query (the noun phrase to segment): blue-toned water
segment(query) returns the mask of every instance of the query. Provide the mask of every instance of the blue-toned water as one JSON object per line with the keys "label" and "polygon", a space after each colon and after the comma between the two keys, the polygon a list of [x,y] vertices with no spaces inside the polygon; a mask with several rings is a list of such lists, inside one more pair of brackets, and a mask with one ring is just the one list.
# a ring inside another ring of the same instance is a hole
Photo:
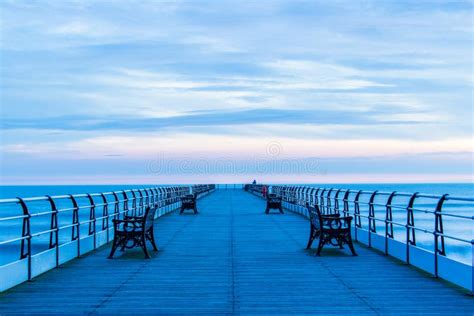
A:
{"label": "blue-toned water", "polygon": [[[389,192],[393,191],[413,193],[418,192],[441,195],[447,193],[456,196],[474,197],[474,183],[438,183],[436,184],[309,184],[299,184],[302,185],[313,186],[325,188],[337,188],[372,191],[376,190]],[[47,195],[80,194],[85,193],[107,192],[130,189],[136,189],[153,187],[158,185],[125,185],[38,185],[30,186],[26,185],[16,186],[0,186],[0,199],[19,197],[31,197]]]}
{"label": "blue-toned water", "polygon": [[[473,250],[470,241],[474,239],[474,202],[454,201],[447,200],[443,205],[442,211],[443,215],[442,219],[446,254],[450,258],[472,265],[473,261]],[[474,198],[474,183],[468,183],[442,184],[345,184],[309,185],[327,189],[336,188],[370,191],[409,193],[421,193],[440,196],[446,194],[457,197],[463,197]],[[432,252],[434,251],[434,234],[436,221],[435,216],[432,212],[436,210],[438,199],[416,198],[414,206],[414,221],[416,229],[415,238],[417,246]],[[394,225],[394,239],[406,243],[406,235],[407,213],[406,208],[410,197],[396,197],[391,204],[400,206],[392,209],[393,221],[399,225]],[[376,196],[374,203],[381,205],[375,205],[375,227],[378,234],[384,236],[386,227],[385,226],[386,209],[383,205],[387,202],[388,196]],[[360,200],[361,228],[368,230],[369,226],[369,210],[368,203],[370,199],[370,194],[362,194]],[[354,204],[350,202],[350,215],[354,215]],[[349,197],[350,201],[354,200],[356,193],[352,193]]]}
{"label": "blue-toned water", "polygon": [[76,194],[95,193],[117,191],[131,189],[140,189],[154,187],[158,185],[127,185],[122,185],[36,185],[30,186],[26,185],[14,186],[0,186],[0,199],[19,197],[32,197],[48,195],[59,195]]}
{"label": "blue-toned water", "polygon": [[[152,187],[157,185],[46,185],[42,186],[0,186],[0,199],[19,197],[31,197],[49,195],[59,195],[108,192],[129,189],[140,189]],[[465,184],[333,184],[327,185],[321,184],[305,185],[328,188],[391,192],[393,191],[410,193],[419,192],[428,194],[439,195],[448,193],[453,196],[474,197],[474,184],[469,183]],[[474,239],[474,228],[473,221],[454,217],[444,216],[443,221],[445,234],[467,240]],[[446,252],[449,257],[472,265],[472,249],[470,244],[446,238]],[[22,219],[0,221],[0,242],[21,236]],[[443,212],[470,217],[474,216],[474,203],[446,203]],[[0,265],[18,259],[20,242],[14,242],[0,246]],[[427,231],[433,231],[435,222],[433,213],[415,212],[415,225]],[[46,214],[31,218],[32,233],[48,230],[50,225],[51,215]],[[432,251],[434,242],[432,233],[417,231],[416,236],[417,245],[428,250]],[[33,253],[38,253],[47,249],[50,234],[44,234],[34,238],[33,247]],[[16,204],[0,205],[0,217],[21,215],[21,208]],[[88,224],[81,225],[81,236],[85,236],[90,228],[88,223],[90,212],[90,208],[85,207],[80,210],[80,221]],[[34,214],[50,210],[49,204],[43,201],[29,204],[30,212]],[[60,213],[58,220],[60,225],[66,226],[72,224],[72,209]],[[420,209],[433,210],[437,200],[419,200],[415,206]],[[402,224],[406,224],[406,211],[393,209],[393,220]],[[59,236],[60,244],[71,240],[72,228],[60,230]],[[394,226],[395,239],[405,241],[406,229],[401,226]],[[375,207],[375,217],[381,220],[385,219],[385,207]],[[376,221],[377,234],[384,234],[385,225],[384,221]],[[73,205],[66,199],[57,203],[58,208],[68,209]],[[360,211],[362,216],[368,216],[368,207],[362,203]],[[78,204],[85,206],[89,205],[87,199],[79,199]],[[368,228],[368,220],[362,217],[361,222],[363,228]],[[405,206],[407,201],[400,199],[395,202]],[[102,208],[96,208],[97,217],[101,215]],[[97,221],[97,230],[103,225],[103,221]],[[361,202],[367,199],[367,196],[362,198]],[[386,203],[380,199],[379,203]]]}

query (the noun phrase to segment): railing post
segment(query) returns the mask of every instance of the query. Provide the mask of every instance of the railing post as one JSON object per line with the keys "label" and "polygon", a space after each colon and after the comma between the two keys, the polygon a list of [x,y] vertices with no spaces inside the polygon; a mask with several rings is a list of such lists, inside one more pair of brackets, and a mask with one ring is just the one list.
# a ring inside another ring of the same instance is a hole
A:
{"label": "railing post", "polygon": [[369,202],[369,206],[368,227],[368,247],[372,247],[371,237],[372,233],[376,233],[375,212],[374,201],[378,191],[374,191],[371,196]]}
{"label": "railing post", "polygon": [[[444,238],[444,232],[442,216],[442,211],[443,205],[449,195],[450,194],[444,194],[440,199],[437,204],[435,212],[435,222],[434,241],[435,249],[434,254],[435,252],[434,273],[435,277],[438,277],[438,255],[446,256]],[[441,243],[441,248],[439,244],[439,243]]]}
{"label": "railing post", "polygon": [[393,192],[392,192],[387,200],[386,206],[385,227],[385,255],[388,255],[388,239],[394,239],[393,222],[392,206],[393,200],[397,193],[396,194],[396,191]]}
{"label": "railing post", "polygon": [[146,197],[145,195],[145,200],[144,205],[145,203],[145,208],[148,207],[150,207],[151,202],[150,200],[150,196],[146,187],[144,190]]}
{"label": "railing post", "polygon": [[160,211],[160,215],[164,213],[163,204],[164,203],[163,200],[163,188],[160,187],[159,190],[159,196],[158,203]]}
{"label": "railing post", "polygon": [[344,216],[349,216],[349,200],[350,190],[346,190],[346,191],[343,198],[343,212]]}
{"label": "railing post", "polygon": [[87,194],[88,199],[90,204],[90,208],[89,225],[89,236],[92,235],[93,235],[93,246],[95,250],[96,248],[96,220],[95,207],[95,203],[91,195],[89,194]]}
{"label": "railing post", "polygon": [[327,190],[324,188],[321,193],[320,196],[320,209],[323,215],[324,214],[328,214],[325,211],[325,207],[324,194]]}
{"label": "railing post", "polygon": [[136,216],[137,214],[137,210],[136,195],[133,189],[130,191],[132,194],[132,208],[131,210],[132,216]]}
{"label": "railing post", "polygon": [[414,218],[413,209],[414,203],[419,193],[418,192],[413,194],[410,198],[407,208],[406,234],[406,263],[410,265],[410,245],[416,246],[416,241],[414,225]]}
{"label": "railing post", "polygon": [[[150,188],[151,197],[150,198],[150,205],[151,207],[155,207],[157,204],[157,191],[155,187],[151,187],[153,188]],[[158,217],[158,212],[156,213],[157,215]]]}
{"label": "railing post", "polygon": [[154,207],[155,194],[154,193],[153,188],[149,188],[149,194],[147,191],[148,200],[148,204],[150,207]]}
{"label": "railing post", "polygon": [[334,203],[334,210],[335,214],[339,214],[340,212],[340,208],[339,210],[340,206],[339,195],[340,195],[341,189],[338,189],[335,194]]}
{"label": "railing post", "polygon": [[120,201],[118,196],[116,192],[112,192],[115,200],[114,203],[114,219],[119,219],[120,207]]}
{"label": "railing post", "polygon": [[355,235],[355,239],[357,242],[358,238],[358,234],[357,236],[358,231],[359,230],[357,229],[362,227],[361,223],[360,210],[359,200],[362,192],[362,190],[359,190],[356,195],[354,202],[354,217]]}
{"label": "railing post", "polygon": [[[22,198],[18,197],[18,203],[21,205],[24,216],[22,220],[22,234],[20,259],[24,259],[27,258],[27,263],[28,269],[27,273],[29,282],[32,278],[32,271],[31,248],[31,244],[32,240],[31,233],[31,215],[25,202]],[[25,238],[26,240],[26,250],[25,247]]]}
{"label": "railing post", "polygon": [[108,202],[106,197],[104,193],[101,193],[101,195],[103,202],[103,210],[102,215],[103,219],[102,220],[102,231],[106,230],[106,233],[107,243],[110,241],[109,236],[109,223],[108,218],[109,220],[108,209]]}
{"label": "railing post", "polygon": [[74,196],[73,195],[69,195],[71,201],[73,205],[72,232],[71,241],[77,240],[77,254],[78,258],[81,254],[80,249],[80,231],[79,210],[79,206]]}
{"label": "railing post", "polygon": [[49,250],[50,249],[55,248],[56,252],[56,267],[59,267],[59,240],[58,236],[59,232],[58,227],[58,220],[57,216],[58,212],[56,205],[52,197],[48,195],[46,196],[50,204],[52,212],[51,215],[50,236]]}
{"label": "railing post", "polygon": [[329,189],[329,190],[327,194],[326,201],[327,201],[326,204],[327,213],[330,214],[332,214],[333,209],[332,211],[331,207],[332,208],[331,198],[331,194],[334,189],[333,188]]}
{"label": "railing post", "polygon": [[[124,198],[123,205],[123,210],[124,214],[128,214],[129,210],[128,205],[128,197],[126,191],[124,191],[126,190],[122,191],[123,197]],[[134,215],[133,213],[132,215]]]}
{"label": "railing post", "polygon": [[158,206],[161,204],[159,204],[160,202],[159,198],[160,192],[156,186],[153,191],[154,191],[154,206]]}
{"label": "railing post", "polygon": [[142,190],[140,189],[138,189],[138,192],[140,195],[138,210],[137,215],[140,216],[143,214],[144,201],[143,198]]}

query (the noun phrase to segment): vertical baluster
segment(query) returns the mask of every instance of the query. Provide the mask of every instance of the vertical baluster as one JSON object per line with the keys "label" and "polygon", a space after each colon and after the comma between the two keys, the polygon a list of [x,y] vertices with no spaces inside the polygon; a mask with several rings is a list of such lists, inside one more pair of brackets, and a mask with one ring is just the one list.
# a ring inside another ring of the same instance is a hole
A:
{"label": "vertical baluster", "polygon": [[320,211],[323,213],[321,214],[326,214],[325,209],[325,204],[324,195],[327,190],[327,189],[324,188],[321,192],[319,198],[320,204],[319,202],[320,206],[319,204],[320,208]]}
{"label": "vertical baluster", "polygon": [[160,193],[157,187],[155,187],[154,190],[154,197],[155,195],[154,200],[155,206],[156,206],[160,207],[160,201],[159,197]]}
{"label": "vertical baluster", "polygon": [[51,210],[50,236],[49,249],[55,248],[56,254],[56,267],[60,266],[59,265],[59,244],[58,233],[59,235],[58,226],[58,211],[55,202],[51,196],[48,195],[46,196],[50,204]]}
{"label": "vertical baluster", "polygon": [[359,200],[362,192],[363,191],[359,190],[356,195],[354,202],[354,218],[355,234],[355,238],[354,238],[357,242],[358,238],[358,228],[360,228],[362,227],[361,223],[360,210]]}
{"label": "vertical baluster", "polygon": [[109,223],[108,206],[108,202],[106,197],[104,193],[101,193],[102,200],[104,205],[103,204],[102,219],[102,231],[104,231],[105,229],[106,233],[107,243],[110,241],[109,236]]}
{"label": "vertical baluster", "polygon": [[118,196],[116,192],[112,192],[115,200],[114,203],[114,219],[119,219],[120,207],[120,201]]}
{"label": "vertical baluster", "polygon": [[80,229],[79,210],[79,206],[76,199],[73,195],[69,195],[69,197],[72,203],[73,207],[72,222],[71,241],[73,241],[77,240],[77,254],[78,258],[81,254],[80,241]]}
{"label": "vertical baluster", "polygon": [[156,207],[157,205],[156,198],[157,200],[157,193],[156,188],[150,188],[151,196],[152,196],[151,199],[151,205],[152,207]]}
{"label": "vertical baluster", "polygon": [[392,192],[387,200],[386,206],[385,227],[385,255],[388,255],[388,239],[394,239],[393,222],[393,213],[392,215],[393,200],[397,193],[395,190],[394,192]]}
{"label": "vertical baluster", "polygon": [[438,278],[438,255],[446,256],[444,237],[444,232],[442,214],[442,210],[444,203],[449,195],[450,194],[444,194],[440,199],[437,204],[435,212],[435,221],[434,242],[435,248],[434,252],[435,254],[434,263],[435,271],[434,275]]}
{"label": "vertical baluster", "polygon": [[410,198],[407,208],[406,234],[406,263],[410,265],[410,245],[416,246],[416,239],[414,225],[415,225],[414,218],[413,207],[416,199],[419,193],[418,192],[413,194]]}
{"label": "vertical baluster", "polygon": [[326,206],[327,214],[331,214],[333,213],[331,199],[331,194],[334,189],[332,188],[327,192],[326,201]]}
{"label": "vertical baluster", "polygon": [[126,190],[122,191],[123,197],[124,198],[123,203],[123,214],[126,215],[129,213],[128,203],[129,201],[128,202],[128,197],[126,191],[124,191]]}
{"label": "vertical baluster", "polygon": [[133,188],[130,192],[132,193],[132,208],[131,210],[132,216],[137,216],[137,205],[136,200],[137,200],[136,196],[135,191]]}
{"label": "vertical baluster", "polygon": [[372,233],[376,233],[375,213],[375,208],[374,204],[375,198],[378,192],[379,191],[375,191],[371,194],[370,198],[369,203],[368,226],[368,246],[372,248],[372,240],[371,242],[372,237]]}
{"label": "vertical baluster", "polygon": [[[317,188],[314,194],[314,205],[311,206],[315,206],[318,205],[319,207],[319,192],[321,189],[322,188]],[[320,209],[321,211],[321,208]]]}
{"label": "vertical baluster", "polygon": [[335,194],[334,201],[334,213],[336,214],[340,214],[340,207],[339,194],[340,196],[341,189],[338,189]]}
{"label": "vertical baluster", "polygon": [[96,220],[95,207],[95,203],[91,195],[89,194],[87,194],[88,199],[90,204],[89,226],[89,236],[92,235],[93,235],[93,246],[95,250],[97,246],[96,229]]}
{"label": "vertical baluster", "polygon": [[349,200],[350,190],[346,190],[343,199],[343,215],[345,216],[349,216]]}
{"label": "vertical baluster", "polygon": [[[31,230],[31,215],[27,206],[27,205],[23,199],[18,197],[18,202],[22,208],[23,217],[22,222],[22,233],[21,248],[20,259],[24,259],[27,258],[28,272],[28,280],[30,281],[32,278],[32,274],[31,245],[32,241]],[[25,242],[26,239],[26,244]]]}
{"label": "vertical baluster", "polygon": [[142,195],[142,191],[143,190],[139,189],[137,190],[140,196],[139,201],[138,214],[136,215],[141,216],[143,215],[144,202],[143,193]]}
{"label": "vertical baluster", "polygon": [[150,196],[148,192],[148,189],[146,188],[144,189],[145,195],[145,208],[150,207],[151,205]]}

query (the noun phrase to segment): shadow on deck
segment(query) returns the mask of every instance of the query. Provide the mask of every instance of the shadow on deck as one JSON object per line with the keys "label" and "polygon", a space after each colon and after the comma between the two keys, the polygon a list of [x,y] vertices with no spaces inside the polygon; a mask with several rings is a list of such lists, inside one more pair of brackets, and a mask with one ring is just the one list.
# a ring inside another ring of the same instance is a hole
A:
{"label": "shadow on deck", "polygon": [[0,314],[18,313],[69,314],[135,313],[168,314],[271,314],[336,313],[389,314],[410,313],[439,314],[443,313],[472,315],[474,311],[474,299],[458,288],[395,260],[357,244],[358,257],[352,257],[347,249],[342,251],[325,248],[322,258],[313,256],[313,251],[304,250],[307,239],[308,223],[302,217],[289,213],[264,215],[264,201],[240,190],[219,190],[198,202],[200,215],[179,215],[175,212],[157,220],[155,229],[159,250],[151,260],[144,260],[140,249],[117,253],[115,260],[108,260],[109,245],[12,289],[0,295]]}

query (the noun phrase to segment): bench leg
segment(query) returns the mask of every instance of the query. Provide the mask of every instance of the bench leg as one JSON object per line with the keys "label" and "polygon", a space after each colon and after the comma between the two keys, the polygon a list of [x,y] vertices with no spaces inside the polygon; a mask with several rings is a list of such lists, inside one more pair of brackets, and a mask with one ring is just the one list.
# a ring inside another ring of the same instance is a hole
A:
{"label": "bench leg", "polygon": [[147,249],[146,244],[146,238],[145,234],[143,234],[141,240],[141,245],[145,255],[145,259],[150,259],[151,257]]}
{"label": "bench leg", "polygon": [[325,239],[323,235],[321,233],[319,237],[319,242],[316,254],[316,256],[320,256],[322,250],[325,243]]}
{"label": "bench leg", "polygon": [[265,212],[265,214],[269,214],[269,209],[267,205]]}
{"label": "bench leg", "polygon": [[194,208],[194,214],[198,214],[198,211],[196,206],[194,206],[193,210]]}
{"label": "bench leg", "polygon": [[306,249],[311,249],[312,244],[314,240],[315,236],[314,228],[311,225],[310,235],[309,233],[309,238]]}
{"label": "bench leg", "polygon": [[282,208],[281,205],[279,209],[281,214],[285,214],[284,213]]}
{"label": "bench leg", "polygon": [[347,243],[350,249],[353,256],[357,256],[357,254],[353,245],[352,239],[353,238],[349,237],[348,243]]}
{"label": "bench leg", "polygon": [[151,243],[154,250],[154,251],[158,251],[158,249],[155,242],[154,237],[154,231],[153,227],[152,227],[149,232],[148,239],[149,237],[150,243]]}
{"label": "bench leg", "polygon": [[108,257],[108,259],[112,259],[115,252],[118,246],[118,240],[116,236],[114,234],[114,239],[112,244],[112,248],[110,253]]}
{"label": "bench leg", "polygon": [[309,249],[307,250],[311,249],[312,244],[314,239],[313,238],[312,234],[310,234],[309,239],[307,244],[306,249]]}

